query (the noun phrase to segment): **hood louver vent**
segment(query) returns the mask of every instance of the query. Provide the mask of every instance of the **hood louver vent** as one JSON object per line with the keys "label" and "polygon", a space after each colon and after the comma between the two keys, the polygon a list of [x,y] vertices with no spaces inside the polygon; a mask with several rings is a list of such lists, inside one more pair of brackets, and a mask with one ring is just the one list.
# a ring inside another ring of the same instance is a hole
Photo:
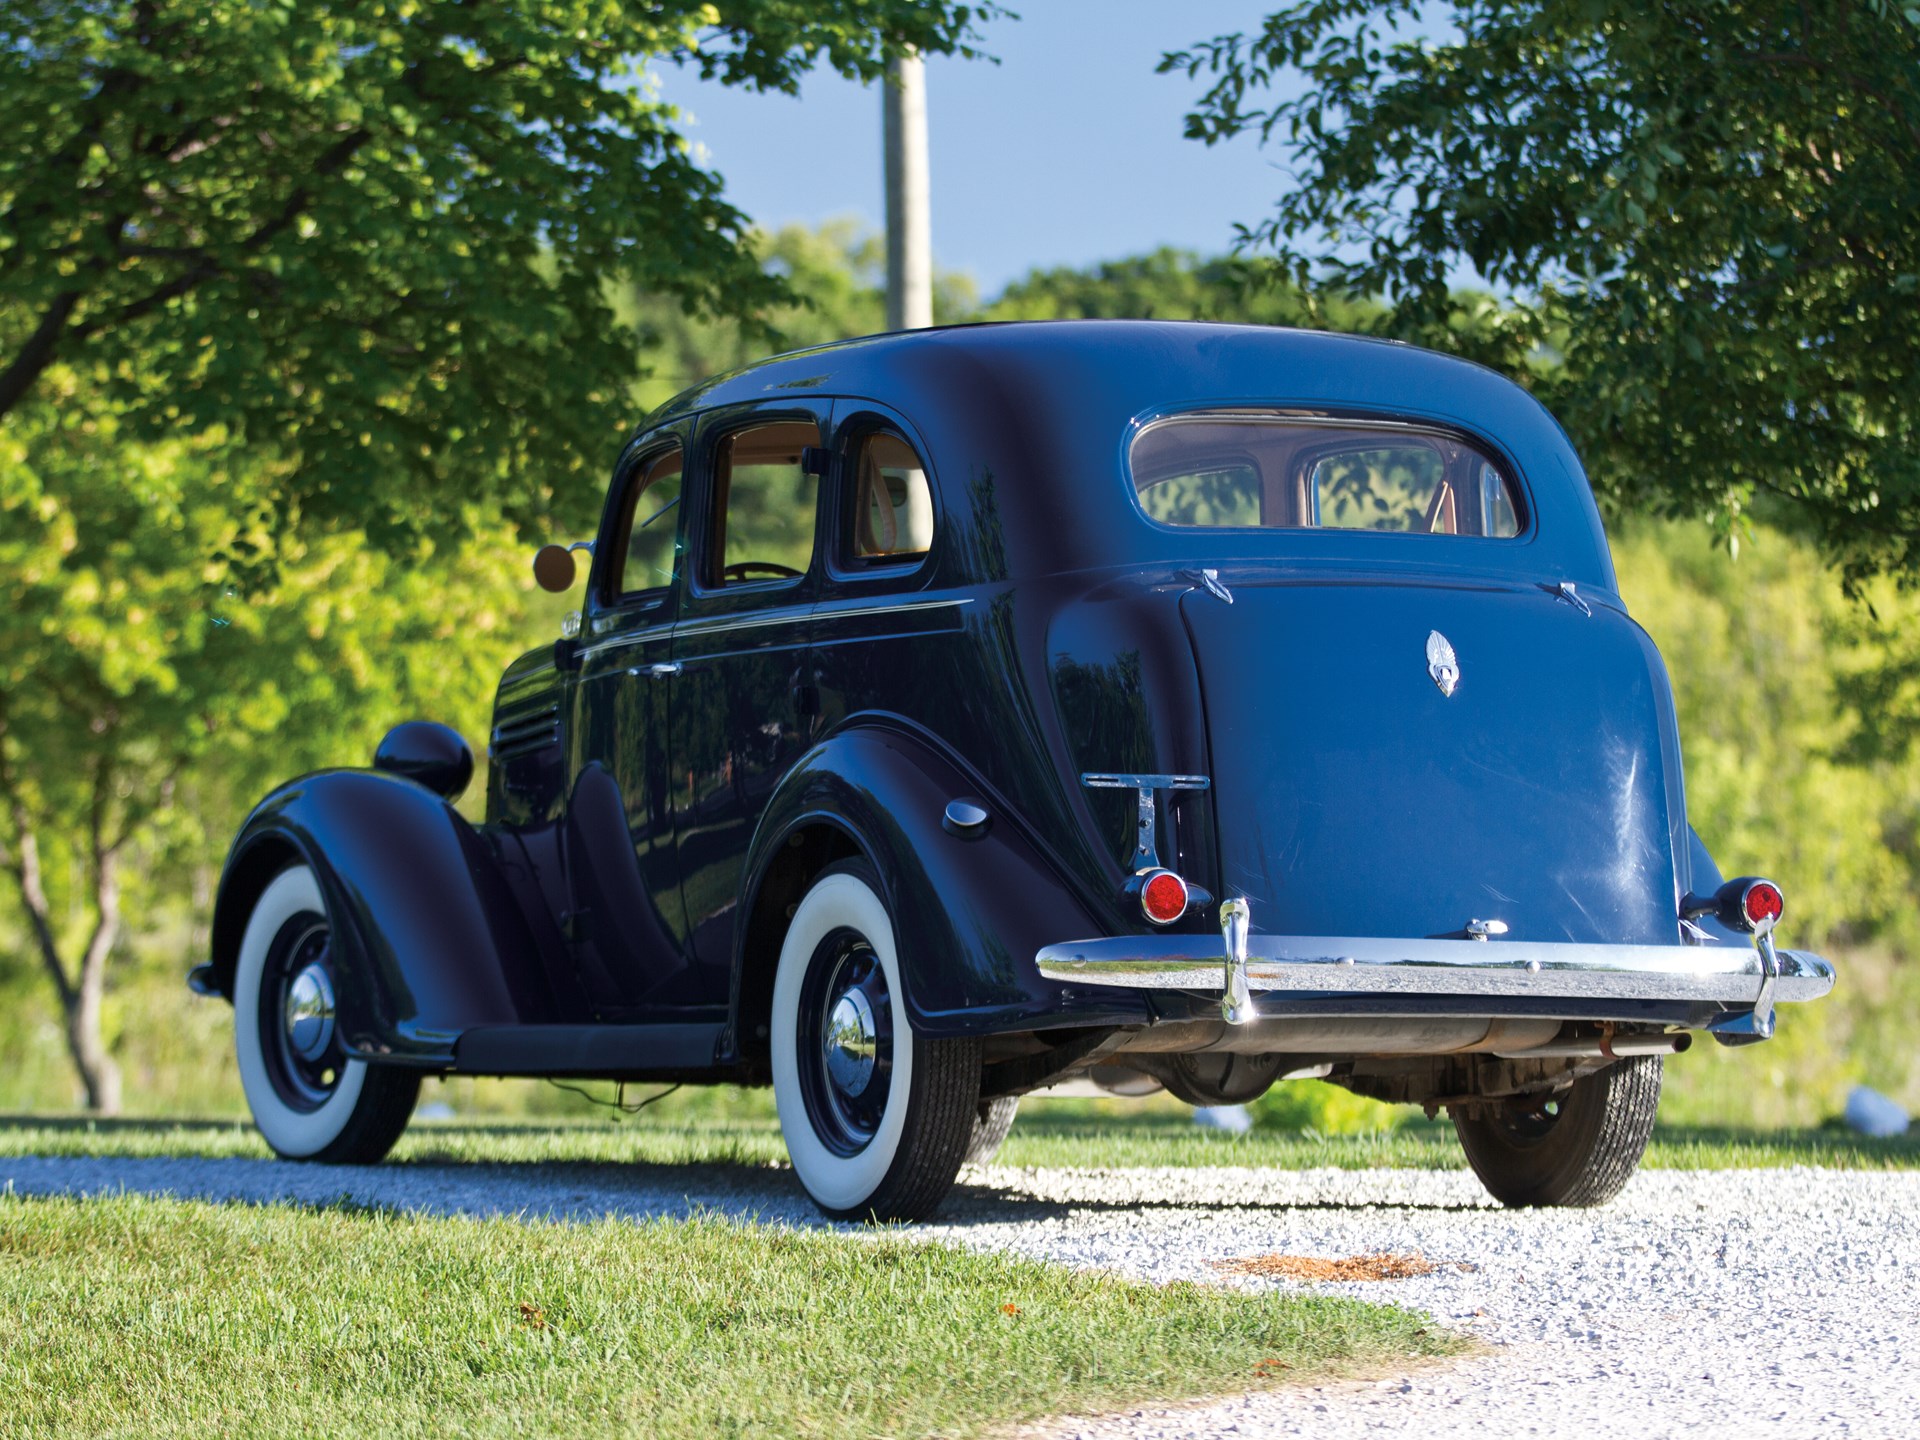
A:
{"label": "hood louver vent", "polygon": [[501,717],[491,736],[490,753],[495,762],[508,760],[534,753],[558,743],[560,732],[559,704],[556,700],[519,713]]}

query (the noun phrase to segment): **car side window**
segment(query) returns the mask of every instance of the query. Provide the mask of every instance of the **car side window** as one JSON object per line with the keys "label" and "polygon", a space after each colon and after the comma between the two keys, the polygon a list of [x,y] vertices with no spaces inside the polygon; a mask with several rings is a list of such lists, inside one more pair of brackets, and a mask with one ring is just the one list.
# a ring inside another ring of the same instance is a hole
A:
{"label": "car side window", "polygon": [[707,588],[798,578],[810,567],[813,551],[818,498],[817,478],[807,472],[802,458],[806,449],[822,443],[818,427],[812,421],[782,421],[748,426],[723,437],[715,450],[711,518],[700,579]]}
{"label": "car side window", "polygon": [[676,570],[676,546],[683,471],[683,454],[677,443],[671,449],[643,464],[630,484],[613,546],[613,566],[609,574],[606,594],[615,598],[671,586]]}
{"label": "car side window", "polygon": [[857,449],[851,478],[852,492],[849,509],[852,532],[845,552],[856,565],[908,564],[926,555],[932,546],[934,522],[933,502],[925,468],[912,446],[894,434],[877,430],[863,439]]}

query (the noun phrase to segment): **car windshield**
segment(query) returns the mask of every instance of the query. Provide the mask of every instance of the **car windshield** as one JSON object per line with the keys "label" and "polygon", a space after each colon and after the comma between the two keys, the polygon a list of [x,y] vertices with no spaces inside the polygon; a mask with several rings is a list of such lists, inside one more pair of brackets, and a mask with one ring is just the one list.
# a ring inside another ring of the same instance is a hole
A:
{"label": "car windshield", "polygon": [[1351,422],[1250,413],[1213,413],[1171,417],[1145,426],[1130,447],[1130,467],[1142,510],[1152,521],[1171,526],[1254,528],[1317,528],[1499,538],[1518,535],[1520,511],[1512,485],[1489,457],[1456,436],[1383,422]]}

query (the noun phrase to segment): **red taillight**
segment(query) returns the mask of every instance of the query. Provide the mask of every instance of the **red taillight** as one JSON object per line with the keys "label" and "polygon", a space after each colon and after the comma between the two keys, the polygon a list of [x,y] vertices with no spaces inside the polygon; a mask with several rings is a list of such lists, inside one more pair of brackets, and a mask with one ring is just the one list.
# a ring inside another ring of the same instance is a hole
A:
{"label": "red taillight", "polygon": [[1749,926],[1757,931],[1769,928],[1782,916],[1784,905],[1782,893],[1773,883],[1764,880],[1755,882],[1746,889],[1742,898],[1742,909]]}
{"label": "red taillight", "polygon": [[1140,890],[1141,905],[1147,919],[1155,924],[1166,925],[1178,920],[1184,913],[1189,903],[1188,885],[1177,875],[1167,870],[1159,870],[1148,876]]}

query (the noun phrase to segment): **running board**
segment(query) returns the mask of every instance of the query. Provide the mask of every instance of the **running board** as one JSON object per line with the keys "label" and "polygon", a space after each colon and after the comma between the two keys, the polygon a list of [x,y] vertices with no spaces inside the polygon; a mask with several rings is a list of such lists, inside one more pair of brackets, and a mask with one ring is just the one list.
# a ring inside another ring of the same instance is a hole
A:
{"label": "running board", "polygon": [[475,1027],[462,1033],[454,1048],[455,1073],[494,1076],[527,1076],[636,1077],[665,1072],[710,1071],[718,1068],[718,1055],[726,1027],[722,1022],[655,1024],[549,1024]]}

